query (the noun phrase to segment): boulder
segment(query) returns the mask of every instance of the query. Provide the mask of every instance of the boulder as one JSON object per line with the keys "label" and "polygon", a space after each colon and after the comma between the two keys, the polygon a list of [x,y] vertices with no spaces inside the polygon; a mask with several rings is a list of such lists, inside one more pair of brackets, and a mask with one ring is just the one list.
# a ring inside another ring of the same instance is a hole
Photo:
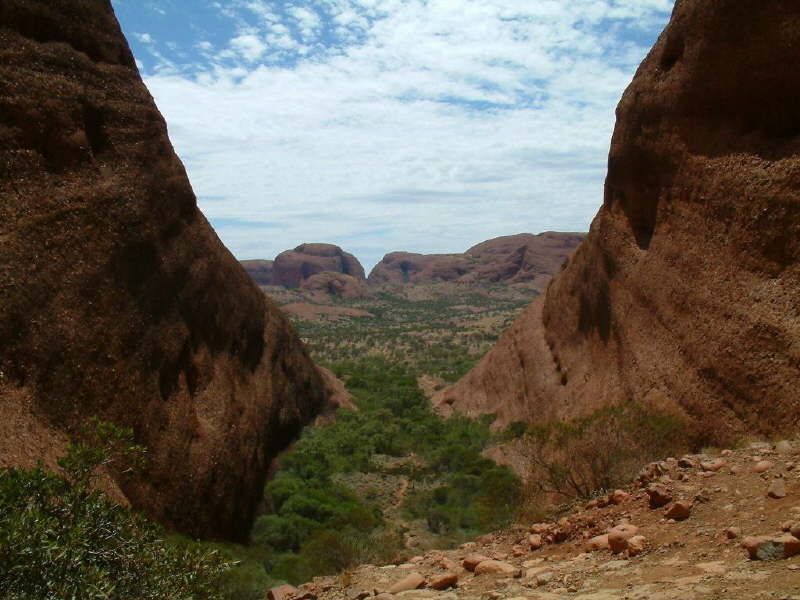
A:
{"label": "boulder", "polygon": [[530,550],[538,550],[543,546],[543,542],[541,534],[530,534],[528,538]]}
{"label": "boulder", "polygon": [[628,547],[628,540],[638,533],[638,527],[627,523],[623,523],[611,529],[608,534],[608,543],[609,547],[613,553],[619,553],[625,551]]}
{"label": "boulder", "polygon": [[425,586],[425,578],[417,572],[413,572],[395,583],[389,588],[388,593],[393,594],[398,594],[398,593],[410,590],[414,590]]}
{"label": "boulder", "polygon": [[609,534],[604,534],[592,538],[588,540],[585,546],[588,551],[595,551],[606,550],[610,549],[609,540]]}
{"label": "boulder", "polygon": [[299,593],[297,588],[289,584],[285,584],[269,589],[267,595],[268,600],[290,600]]}
{"label": "boulder", "polygon": [[482,562],[490,560],[490,558],[486,556],[478,554],[471,554],[462,559],[462,567],[468,571],[474,571],[478,564]]}
{"label": "boulder", "polygon": [[630,494],[622,490],[616,490],[609,495],[608,500],[609,504],[619,505],[624,503],[630,500]]}
{"label": "boulder", "polygon": [[690,517],[692,506],[692,502],[687,500],[680,500],[673,503],[665,512],[664,516],[668,519],[672,519],[676,521],[682,521]]}
{"label": "boulder", "polygon": [[762,473],[767,471],[771,469],[775,464],[771,461],[767,460],[763,460],[756,463],[751,467],[751,471],[755,473]]}
{"label": "boulder", "polygon": [[199,209],[186,173],[169,140],[166,125],[140,75],[108,0],[4,0],[0,5],[0,240],[0,451],[0,466],[33,466],[41,458],[49,469],[91,416],[133,429],[137,443],[147,448],[147,467],[133,477],[109,472],[109,490],[115,499],[188,536],[244,541],[249,533],[272,459],[311,421],[326,401],[321,378],[289,322],[264,295],[221,242]]}
{"label": "boulder", "polygon": [[773,479],[767,491],[767,497],[774,499],[781,499],[787,496],[785,481],[783,478],[778,477]]}
{"label": "boulder", "polygon": [[792,557],[800,554],[800,539],[788,534],[776,537],[762,536],[744,538],[742,545],[747,551],[750,559],[755,560],[778,560]]}
{"label": "boulder", "polygon": [[486,574],[510,576],[515,576],[519,574],[521,570],[506,562],[498,560],[486,560],[481,562],[475,567],[474,572],[477,575]]}
{"label": "boulder", "polygon": [[723,468],[727,463],[724,459],[713,459],[715,460],[701,461],[700,467],[703,471],[716,472]]}
{"label": "boulder", "polygon": [[435,590],[443,590],[457,585],[458,579],[458,573],[449,572],[441,575],[437,576],[431,580],[429,587]]}
{"label": "boulder", "polygon": [[629,556],[636,556],[644,552],[647,548],[647,540],[645,536],[639,535],[634,535],[627,540],[627,551]]}
{"label": "boulder", "polygon": [[742,533],[740,527],[730,527],[725,529],[725,534],[728,539],[736,539],[740,537]]}
{"label": "boulder", "polygon": [[668,491],[666,487],[660,484],[652,484],[645,489],[649,499],[649,508],[654,509],[659,508],[669,503],[672,499],[672,494]]}

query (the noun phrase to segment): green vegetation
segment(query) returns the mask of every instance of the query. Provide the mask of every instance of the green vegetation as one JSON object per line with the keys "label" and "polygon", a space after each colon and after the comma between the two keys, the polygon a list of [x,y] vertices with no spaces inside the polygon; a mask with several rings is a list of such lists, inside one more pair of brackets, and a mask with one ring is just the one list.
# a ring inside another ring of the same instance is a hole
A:
{"label": "green vegetation", "polygon": [[95,486],[100,469],[120,475],[139,467],[144,451],[131,443],[131,432],[98,421],[84,443],[70,445],[58,475],[38,468],[0,470],[0,598],[11,600],[71,598],[79,600],[138,598],[262,600],[267,589],[283,581],[298,583],[319,575],[336,573],[360,563],[401,560],[430,547],[445,547],[508,524],[514,515],[522,485],[514,474],[480,455],[494,441],[487,422],[456,417],[445,421],[435,414],[417,383],[422,374],[435,378],[436,386],[457,380],[487,351],[529,299],[531,291],[444,285],[340,303],[369,310],[375,318],[349,318],[295,323],[317,362],[330,367],[346,384],[360,410],[339,412],[335,424],[306,430],[295,446],[280,459],[280,470],[264,490],[265,513],[256,520],[249,545],[194,542],[165,532],[154,523],[109,501]]}
{"label": "green vegetation", "polygon": [[309,346],[317,362],[324,364],[346,361],[358,361],[366,357],[382,357],[393,364],[404,366],[408,372],[417,376],[424,374],[450,382],[458,380],[487,352],[535,294],[531,289],[519,289],[502,286],[450,284],[441,283],[384,291],[373,297],[353,300],[335,299],[336,304],[368,311],[374,318],[344,318],[309,321],[295,319],[295,325],[301,337]]}
{"label": "green vegetation", "polygon": [[66,454],[58,461],[64,476],[46,472],[41,465],[32,469],[5,469],[0,472],[0,593],[3,600],[92,599],[220,599],[219,582],[228,565],[217,553],[187,541],[166,541],[162,529],[146,519],[115,504],[92,487],[100,467],[118,470],[140,461],[143,450],[132,444],[132,432],[94,420],[91,442],[70,444]]}
{"label": "green vegetation", "polygon": [[[413,378],[402,368],[378,358],[331,365],[338,376],[346,381],[360,408],[359,412],[341,411],[333,425],[307,430],[293,449],[282,458],[280,471],[266,487],[265,497],[272,512],[257,519],[252,536],[253,546],[265,551],[264,569],[278,578],[298,583],[316,575],[331,574],[361,562],[388,561],[405,552],[402,535],[408,528],[407,520],[422,519],[430,532],[451,539],[461,539],[507,525],[513,516],[521,484],[512,473],[479,455],[491,440],[487,423],[457,417],[446,421],[435,414]],[[397,497],[396,514],[341,482],[351,474],[373,474],[393,477],[408,489],[407,496]]]}

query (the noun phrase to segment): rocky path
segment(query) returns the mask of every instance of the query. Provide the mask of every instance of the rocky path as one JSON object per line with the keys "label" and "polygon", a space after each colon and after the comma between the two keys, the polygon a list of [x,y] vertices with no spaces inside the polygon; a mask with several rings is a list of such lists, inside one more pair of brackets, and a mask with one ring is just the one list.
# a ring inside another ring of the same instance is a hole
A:
{"label": "rocky path", "polygon": [[595,500],[555,522],[532,524],[485,536],[452,551],[432,551],[399,565],[364,565],[339,576],[318,578],[297,588],[270,591],[275,600],[293,596],[297,600],[364,600],[375,595],[377,600],[646,600],[767,599],[800,600],[800,538],[800,486],[800,441],[750,444],[746,449],[669,459],[646,466],[635,485]]}

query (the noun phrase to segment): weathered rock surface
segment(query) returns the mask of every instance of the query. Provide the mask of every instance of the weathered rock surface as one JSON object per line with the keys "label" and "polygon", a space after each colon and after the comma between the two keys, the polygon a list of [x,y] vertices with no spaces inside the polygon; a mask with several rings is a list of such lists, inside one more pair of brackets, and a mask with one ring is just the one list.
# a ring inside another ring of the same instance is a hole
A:
{"label": "weathered rock surface", "polygon": [[328,271],[325,271],[315,274],[300,283],[300,288],[306,290],[314,292],[320,292],[334,296],[348,299],[361,298],[367,295],[368,290],[365,281],[347,274]]}
{"label": "weathered rock surface", "polygon": [[565,420],[587,415],[602,406],[632,401],[687,417],[690,444],[721,443],[744,431],[792,431],[800,424],[800,398],[795,390],[800,377],[800,134],[800,76],[790,50],[800,44],[800,28],[785,26],[800,19],[800,5],[794,3],[679,0],[670,23],[638,71],[618,107],[603,203],[589,234],[541,299],[537,299],[504,335],[496,347],[464,379],[438,396],[438,402],[470,415],[496,413],[499,422]]}
{"label": "weathered rock surface", "polygon": [[546,284],[583,239],[585,234],[573,233],[546,232],[538,235],[521,234],[496,238],[476,245],[462,254],[427,255],[405,252],[395,252],[388,254],[374,267],[369,276],[370,283],[379,284],[425,283],[445,281],[497,283],[533,283],[543,289]]}
{"label": "weathered rock surface", "polygon": [[149,466],[133,480],[113,474],[116,498],[189,535],[242,539],[247,535],[272,457],[311,420],[326,400],[322,379],[286,319],[262,294],[216,236],[199,210],[184,170],[169,141],[166,126],[140,76],[108,0],[5,0],[0,8],[0,342],[0,465],[30,465],[42,457],[49,466],[90,416],[133,427],[137,441],[148,448]]}
{"label": "weathered rock surface", "polygon": [[365,274],[363,268],[355,256],[344,251],[339,247],[331,244],[317,243],[304,243],[294,249],[283,252],[276,257],[273,266],[273,275],[272,280],[274,285],[280,285],[290,288],[297,288],[306,280],[318,273],[331,272],[349,275],[358,280],[365,280]]}
{"label": "weathered rock surface", "polygon": [[240,262],[246,271],[257,285],[272,285],[272,279],[273,265],[274,261],[270,260],[257,260],[241,260]]}
{"label": "weathered rock surface", "polygon": [[346,388],[345,384],[331,371],[324,367],[317,367],[322,377],[327,401],[315,419],[314,424],[318,426],[332,423],[335,419],[336,413],[339,409],[357,411],[358,409],[353,400],[352,395]]}

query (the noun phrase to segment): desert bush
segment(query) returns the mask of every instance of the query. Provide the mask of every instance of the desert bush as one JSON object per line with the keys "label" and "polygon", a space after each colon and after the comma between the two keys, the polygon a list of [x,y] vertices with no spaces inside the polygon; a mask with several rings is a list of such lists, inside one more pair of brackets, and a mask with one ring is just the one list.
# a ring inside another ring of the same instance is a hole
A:
{"label": "desert bush", "polygon": [[219,554],[188,541],[166,542],[162,528],[141,516],[117,505],[93,487],[101,467],[118,470],[124,464],[138,461],[143,449],[132,444],[132,432],[95,420],[88,441],[69,444],[66,455],[58,461],[63,474],[50,473],[40,465],[32,469],[11,468],[0,471],[0,592],[6,600],[89,599],[208,599],[221,597],[219,583],[228,566]]}
{"label": "desert bush", "polygon": [[643,464],[660,457],[685,450],[684,425],[681,419],[669,414],[650,412],[634,404],[599,409],[588,417],[568,422],[557,422],[530,425],[522,439],[521,447],[531,467],[531,473],[526,494],[535,497],[587,498],[597,491],[615,488],[631,480]]}

